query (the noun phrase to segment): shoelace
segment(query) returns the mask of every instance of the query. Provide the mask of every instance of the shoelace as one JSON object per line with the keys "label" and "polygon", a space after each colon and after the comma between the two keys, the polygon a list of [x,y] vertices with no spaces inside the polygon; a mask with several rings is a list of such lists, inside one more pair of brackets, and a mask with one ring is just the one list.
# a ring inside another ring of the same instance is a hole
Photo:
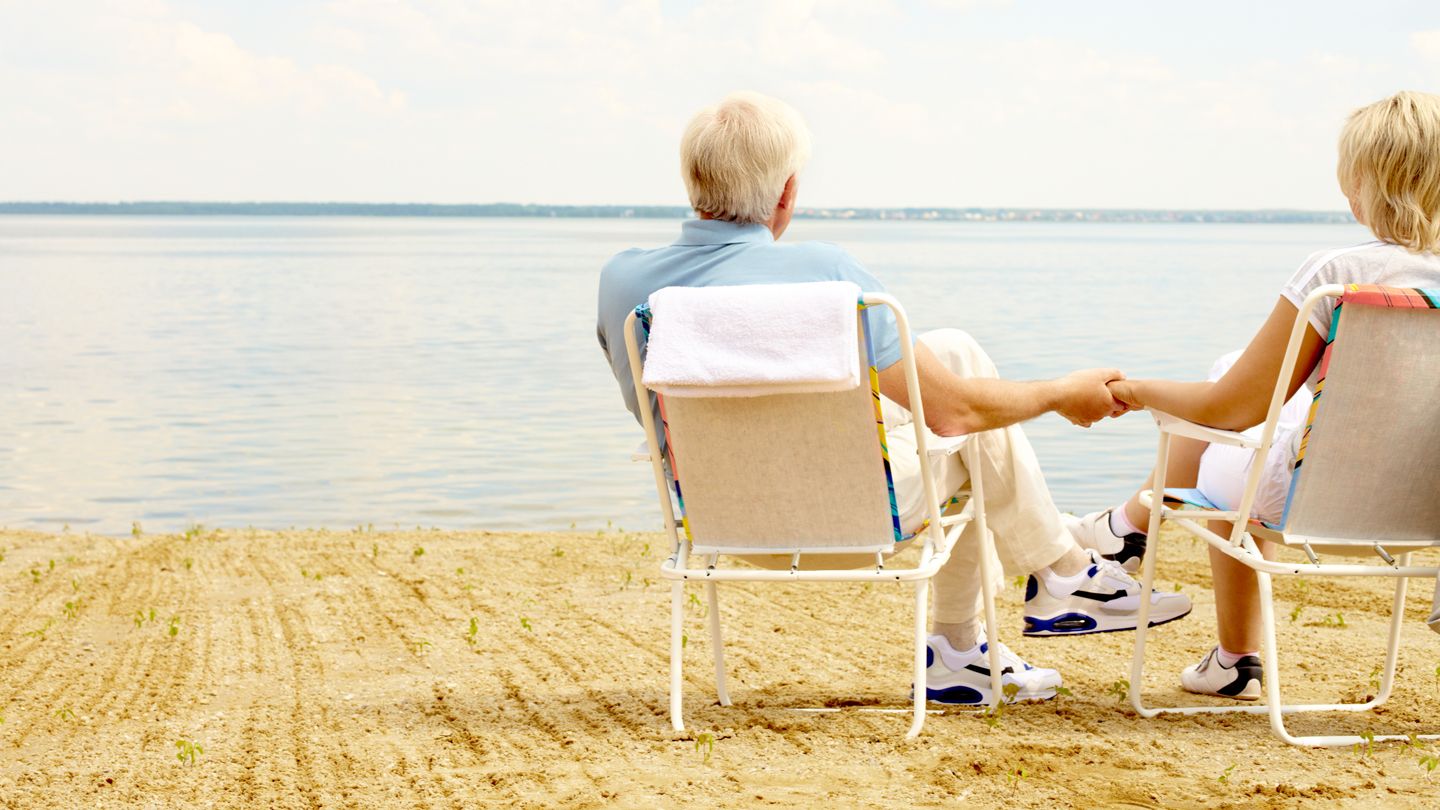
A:
{"label": "shoelace", "polygon": [[1032,669],[1032,667],[1025,662],[1006,645],[1002,642],[996,644],[1002,664],[1011,667],[1016,673]]}
{"label": "shoelace", "polygon": [[1139,589],[1140,583],[1131,576],[1118,562],[1100,557],[1097,562],[1098,574],[1102,574],[1119,583],[1121,588],[1128,592]]}

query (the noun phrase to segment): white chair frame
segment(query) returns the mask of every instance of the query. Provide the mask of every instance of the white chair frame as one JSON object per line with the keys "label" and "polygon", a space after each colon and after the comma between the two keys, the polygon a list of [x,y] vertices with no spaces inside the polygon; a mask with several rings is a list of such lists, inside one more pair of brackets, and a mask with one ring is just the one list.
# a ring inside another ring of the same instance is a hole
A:
{"label": "white chair frame", "polygon": [[[913,719],[905,739],[913,739],[920,733],[926,718],[927,584],[947,561],[962,530],[973,520],[980,538],[982,559],[995,553],[986,523],[977,446],[965,436],[944,438],[930,448],[924,430],[925,420],[908,321],[901,305],[889,295],[866,292],[861,299],[868,306],[887,306],[895,316],[912,416],[928,523],[916,537],[922,541],[919,561],[914,567],[901,569],[886,568],[881,553],[865,552],[855,555],[862,568],[801,570],[800,561],[805,549],[794,552],[789,570],[719,568],[719,554],[708,554],[696,567],[676,520],[652,411],[647,405],[649,391],[642,382],[642,365],[635,332],[636,315],[632,312],[625,321],[626,345],[649,453],[636,455],[637,460],[650,460],[665,527],[672,540],[672,554],[661,564],[660,575],[671,582],[670,693],[670,718],[674,731],[684,731],[682,696],[684,586],[691,580],[704,582],[718,698],[721,706],[732,705],[726,682],[717,582],[893,582],[913,584],[914,627]],[[943,517],[932,470],[925,460],[963,452],[970,475],[970,499],[962,513]],[[991,567],[980,565],[986,623],[993,706],[1003,698]],[[755,554],[775,554],[773,550],[757,547]],[[836,552],[826,549],[827,558]]]}
{"label": "white chair frame", "polygon": [[[1404,541],[1385,543],[1397,552],[1392,555],[1381,543],[1283,535],[1279,541],[1305,550],[1308,564],[1266,560],[1261,554],[1244,517],[1250,515],[1258,493],[1263,464],[1273,439],[1311,311],[1323,299],[1342,296],[1343,285],[1327,285],[1312,291],[1299,308],[1259,441],[1236,432],[1200,426],[1159,411],[1151,411],[1160,432],[1153,488],[1140,494],[1140,502],[1150,509],[1148,536],[1157,540],[1148,543],[1143,562],[1141,605],[1130,678],[1129,699],[1136,712],[1146,719],[1167,713],[1186,714],[1267,713],[1273,733],[1286,742],[1298,746],[1321,747],[1410,739],[1412,735],[1294,735],[1285,727],[1285,715],[1310,712],[1366,711],[1382,705],[1391,695],[1396,668],[1408,578],[1434,578],[1440,575],[1440,566],[1410,566],[1410,551],[1435,544]],[[1151,594],[1155,575],[1159,532],[1162,520],[1169,520],[1257,572],[1263,627],[1262,665],[1265,702],[1251,705],[1150,707],[1142,699],[1143,667]],[[1277,575],[1376,576],[1397,579],[1386,653],[1378,693],[1366,702],[1321,704],[1283,704],[1281,697],[1272,577]],[[1256,462],[1251,464],[1239,508],[1232,511],[1164,506],[1165,477],[1170,441],[1175,436],[1254,449]],[[1384,564],[1322,564],[1311,543],[1317,546],[1345,546],[1349,552],[1372,550]],[[1210,530],[1198,521],[1232,521],[1234,528],[1227,539]],[[1416,739],[1440,739],[1440,734],[1414,735]]]}

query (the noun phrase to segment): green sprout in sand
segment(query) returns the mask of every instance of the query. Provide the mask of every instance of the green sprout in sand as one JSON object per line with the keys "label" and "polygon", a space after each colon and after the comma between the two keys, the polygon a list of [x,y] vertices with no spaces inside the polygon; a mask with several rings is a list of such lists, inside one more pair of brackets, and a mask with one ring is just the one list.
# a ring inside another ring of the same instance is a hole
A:
{"label": "green sprout in sand", "polygon": [[696,736],[695,743],[695,751],[698,753],[703,753],[702,764],[709,764],[714,747],[715,741],[715,735],[710,732],[701,732]]}
{"label": "green sprout in sand", "polygon": [[27,632],[23,635],[34,638],[42,641],[46,639],[46,634],[53,624],[54,619],[47,619],[42,627]]}
{"label": "green sprout in sand", "polygon": [[999,727],[1004,715],[1007,704],[1014,701],[1019,692],[1019,684],[1006,684],[1001,688],[1005,698],[992,706],[988,706],[981,711],[981,715],[988,727],[994,729]]}
{"label": "green sprout in sand", "polygon": [[203,747],[199,744],[189,740],[182,739],[176,741],[177,753],[177,759],[183,764],[193,766],[196,762],[198,755],[204,754]]}
{"label": "green sprout in sand", "polygon": [[1111,684],[1106,693],[1115,696],[1117,701],[1123,701],[1127,698],[1130,687],[1130,682],[1125,679],[1118,679]]}
{"label": "green sprout in sand", "polygon": [[1357,743],[1353,746],[1353,750],[1362,760],[1369,756],[1373,753],[1375,735],[1373,731],[1367,730],[1359,734],[1361,742]]}

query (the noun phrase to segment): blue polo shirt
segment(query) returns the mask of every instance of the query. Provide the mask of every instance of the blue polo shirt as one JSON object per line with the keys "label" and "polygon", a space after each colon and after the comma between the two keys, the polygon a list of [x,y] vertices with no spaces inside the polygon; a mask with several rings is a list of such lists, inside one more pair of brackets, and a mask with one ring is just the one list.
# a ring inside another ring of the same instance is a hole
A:
{"label": "blue polo shirt", "polygon": [[[630,412],[640,420],[622,328],[628,315],[655,291],[670,286],[728,286],[842,280],[854,282],[865,292],[884,292],[884,287],[841,247],[827,242],[777,243],[765,225],[694,219],[682,223],[680,239],[668,246],[652,249],[630,249],[615,255],[602,269],[599,282],[597,335]],[[885,307],[866,308],[865,312],[879,370],[900,361],[899,339],[892,313]],[[643,334],[639,335],[642,355],[645,347]]]}

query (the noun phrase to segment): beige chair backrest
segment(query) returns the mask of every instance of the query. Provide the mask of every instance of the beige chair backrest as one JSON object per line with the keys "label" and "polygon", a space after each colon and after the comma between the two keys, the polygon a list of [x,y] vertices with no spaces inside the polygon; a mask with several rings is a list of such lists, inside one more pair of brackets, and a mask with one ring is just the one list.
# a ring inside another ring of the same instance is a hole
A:
{"label": "beige chair backrest", "polygon": [[[881,446],[874,393],[868,381],[854,389],[842,392],[744,397],[687,398],[665,397],[661,406],[694,553],[890,552],[896,539],[893,502]],[[861,329],[861,369],[869,368]]]}
{"label": "beige chair backrest", "polygon": [[1440,311],[1346,304],[1342,308],[1317,409],[1288,506],[1284,530],[1288,539],[1339,539],[1401,547],[1440,542]]}

